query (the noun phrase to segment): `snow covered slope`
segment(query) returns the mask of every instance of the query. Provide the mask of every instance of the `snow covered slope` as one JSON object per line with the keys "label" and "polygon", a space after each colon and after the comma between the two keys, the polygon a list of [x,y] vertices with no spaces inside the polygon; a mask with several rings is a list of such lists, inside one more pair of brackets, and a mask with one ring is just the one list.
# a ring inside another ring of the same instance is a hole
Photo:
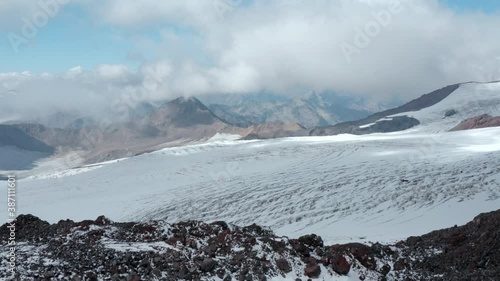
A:
{"label": "snow covered slope", "polygon": [[[101,165],[24,179],[18,182],[18,213],[31,213],[51,222],[66,218],[77,220],[93,218],[103,214],[116,221],[127,220],[164,219],[170,222],[191,219],[208,221],[223,220],[240,225],[255,223],[272,227],[279,234],[294,237],[309,233],[319,234],[328,244],[357,240],[386,241],[424,233],[436,229],[465,223],[480,213],[500,208],[500,127],[467,131],[435,133],[418,133],[404,132],[358,136],[346,135],[245,141],[215,140],[209,143],[167,149]],[[5,193],[0,196],[0,208],[6,209]]]}
{"label": "snow covered slope", "polygon": [[[393,116],[409,116],[418,119],[421,124],[415,128],[419,131],[432,132],[437,132],[449,130],[464,120],[470,118],[483,114],[488,114],[494,116],[500,116],[500,82],[482,83],[473,82],[461,84],[458,89],[453,92],[443,100],[436,104],[418,111],[408,112],[392,115]],[[445,118],[446,111],[455,110],[456,114]]]}

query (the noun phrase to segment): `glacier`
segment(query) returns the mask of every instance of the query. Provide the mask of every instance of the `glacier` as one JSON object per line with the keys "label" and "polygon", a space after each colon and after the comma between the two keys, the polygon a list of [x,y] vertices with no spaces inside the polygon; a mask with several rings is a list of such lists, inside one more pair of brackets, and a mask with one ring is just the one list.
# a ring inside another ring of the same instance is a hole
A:
{"label": "glacier", "polygon": [[[416,111],[397,114],[418,118],[420,125],[405,131],[379,134],[294,137],[264,140],[239,140],[233,135],[217,135],[206,142],[177,147],[172,147],[132,157],[70,169],[65,168],[63,159],[50,159],[18,180],[18,214],[33,214],[52,223],[62,219],[82,220],[104,215],[116,221],[142,221],[161,218],[169,222],[188,220],[216,221],[222,220],[239,225],[259,224],[269,227],[279,235],[295,237],[311,233],[319,234],[327,244],[361,241],[390,242],[438,229],[466,223],[479,213],[500,209],[500,127],[464,131],[446,132],[462,120],[484,113],[500,116],[500,83],[463,83],[457,90],[435,105]],[[454,109],[458,114],[445,118],[445,112]],[[7,209],[6,200],[0,198],[0,208]]]}
{"label": "glacier", "polygon": [[[468,131],[433,133],[414,133],[402,132],[359,136],[347,135],[243,141],[217,139],[206,143],[165,149],[125,159],[74,169],[35,175],[18,181],[18,213],[32,213],[52,223],[65,218],[81,220],[104,215],[116,221],[163,219],[171,223],[183,220],[224,221],[239,225],[258,224],[271,227],[277,234],[295,237],[309,233],[317,233],[329,244],[353,241],[392,241],[467,222],[479,213],[500,208],[500,127]],[[1,200],[0,208],[6,208],[6,200]]]}

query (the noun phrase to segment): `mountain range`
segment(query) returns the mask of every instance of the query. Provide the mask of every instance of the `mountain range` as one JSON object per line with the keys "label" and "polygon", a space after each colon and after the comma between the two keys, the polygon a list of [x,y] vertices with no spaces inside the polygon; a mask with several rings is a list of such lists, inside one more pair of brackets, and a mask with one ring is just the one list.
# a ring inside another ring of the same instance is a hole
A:
{"label": "mountain range", "polygon": [[[79,151],[77,165],[88,164],[132,156],[172,146],[194,143],[206,140],[217,134],[228,134],[237,135],[244,139],[259,139],[294,136],[350,134],[359,135],[373,133],[395,132],[416,127],[422,128],[431,127],[438,131],[449,130],[466,119],[475,117],[482,114],[498,115],[499,102],[496,87],[499,83],[475,83],[471,82],[447,86],[422,96],[401,106],[367,115],[378,106],[369,106],[366,100],[358,100],[327,92],[319,94],[313,93],[295,99],[269,94],[239,95],[217,95],[203,97],[204,102],[194,97],[186,98],[182,97],[166,102],[155,104],[144,102],[131,109],[127,120],[104,125],[89,117],[69,113],[59,112],[41,120],[0,126],[0,147],[5,154],[18,155],[15,166],[12,158],[4,158],[0,164],[0,169],[7,170],[11,169],[20,170],[32,168],[35,162],[51,155],[64,155],[69,152]],[[355,119],[354,121],[338,122],[347,119]],[[427,115],[418,112],[430,111]],[[314,126],[320,124],[325,126]]]}
{"label": "mountain range", "polygon": [[199,98],[217,115],[227,121],[239,126],[272,122],[297,123],[304,127],[308,128],[331,125],[341,122],[360,119],[385,108],[384,106],[370,101],[367,99],[344,96],[331,92],[310,92],[305,95],[300,97],[288,97],[275,95],[266,93],[233,95],[228,94],[224,95],[206,95]]}

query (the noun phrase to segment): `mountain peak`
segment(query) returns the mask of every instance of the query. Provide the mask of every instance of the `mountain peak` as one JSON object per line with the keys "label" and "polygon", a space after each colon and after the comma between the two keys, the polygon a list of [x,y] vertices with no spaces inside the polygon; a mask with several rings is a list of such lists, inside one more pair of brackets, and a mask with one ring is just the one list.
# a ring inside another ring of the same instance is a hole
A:
{"label": "mountain peak", "polygon": [[173,125],[177,127],[188,127],[198,125],[203,125],[212,124],[218,122],[224,122],[218,117],[207,107],[195,97],[179,97],[165,104],[156,112],[152,115],[152,120],[155,124],[162,125]]}

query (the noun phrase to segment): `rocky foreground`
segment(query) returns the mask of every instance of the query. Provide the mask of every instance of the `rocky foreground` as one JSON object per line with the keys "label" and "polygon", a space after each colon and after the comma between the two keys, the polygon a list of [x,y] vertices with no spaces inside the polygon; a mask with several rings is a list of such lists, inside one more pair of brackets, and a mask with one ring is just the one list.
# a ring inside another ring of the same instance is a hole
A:
{"label": "rocky foreground", "polygon": [[324,245],[321,237],[312,234],[295,239],[275,236],[272,231],[256,225],[241,227],[229,225],[224,222],[207,223],[192,221],[170,224],[160,221],[153,221],[146,223],[115,223],[102,216],[96,219],[77,222],[66,220],[52,225],[32,215],[19,215],[16,222],[16,272],[13,276],[9,270],[9,247],[7,243],[11,232],[7,224],[0,227],[1,244],[0,280],[237,280],[307,280],[311,279],[326,280],[497,280],[500,275],[500,210],[480,215],[466,225],[432,232],[420,237],[412,237],[392,245],[373,244],[369,245],[355,243],[340,245]]}

